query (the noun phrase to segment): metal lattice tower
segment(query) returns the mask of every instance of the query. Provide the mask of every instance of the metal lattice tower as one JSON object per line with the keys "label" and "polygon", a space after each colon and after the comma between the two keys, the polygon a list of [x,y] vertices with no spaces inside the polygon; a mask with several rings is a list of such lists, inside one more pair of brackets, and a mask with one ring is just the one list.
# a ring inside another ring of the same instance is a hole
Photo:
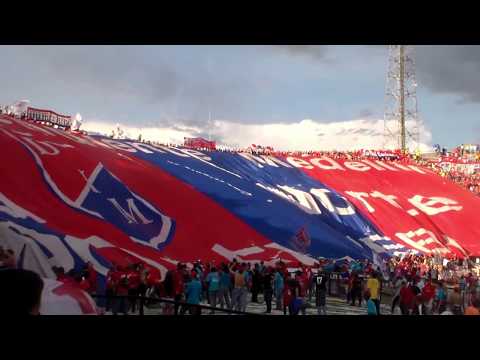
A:
{"label": "metal lattice tower", "polygon": [[413,46],[399,45],[389,45],[389,51],[388,70],[386,84],[386,95],[384,121],[384,148],[395,148],[405,151],[409,149],[417,149],[420,141],[418,112],[416,91],[417,85],[415,73],[414,50]]}

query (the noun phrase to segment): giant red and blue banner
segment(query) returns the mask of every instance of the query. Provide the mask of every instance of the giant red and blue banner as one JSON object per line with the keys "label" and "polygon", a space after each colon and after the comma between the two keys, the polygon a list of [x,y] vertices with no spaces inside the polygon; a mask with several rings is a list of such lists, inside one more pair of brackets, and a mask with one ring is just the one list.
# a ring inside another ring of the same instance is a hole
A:
{"label": "giant red and blue banner", "polygon": [[480,255],[480,229],[476,212],[480,207],[480,199],[424,168],[401,162],[376,160],[348,161],[322,157],[276,156],[214,151],[204,152],[189,148],[160,146],[133,141],[72,133],[3,115],[0,119],[0,144],[3,154],[0,164],[0,239],[18,245],[19,262],[39,265],[44,276],[51,276],[51,266],[63,266],[66,271],[92,263],[99,274],[105,275],[113,263],[124,265],[134,262],[142,262],[160,275],[179,262],[190,263],[198,259],[221,261],[229,260],[274,262],[280,259],[288,263],[313,265],[318,257],[368,259],[404,253],[409,250],[430,254],[457,255]]}

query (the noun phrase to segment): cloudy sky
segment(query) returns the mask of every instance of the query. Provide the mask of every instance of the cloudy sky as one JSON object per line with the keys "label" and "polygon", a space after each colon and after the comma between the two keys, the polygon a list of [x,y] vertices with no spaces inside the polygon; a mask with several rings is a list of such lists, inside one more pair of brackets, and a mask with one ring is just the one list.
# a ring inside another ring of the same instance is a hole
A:
{"label": "cloudy sky", "polygon": [[[377,147],[382,138],[387,62],[387,46],[193,46],[0,46],[0,66],[1,72],[0,103],[7,104],[19,99],[29,99],[33,106],[50,108],[66,114],[82,113],[84,128],[109,132],[118,122],[134,137],[140,132],[147,138],[175,141],[189,135],[209,137],[233,146],[243,146],[254,143],[293,149],[308,148],[342,148],[368,146]],[[416,46],[418,112],[424,123],[421,141],[425,143],[439,143],[448,147],[467,142],[480,142],[480,46]],[[213,120],[208,122],[210,110]]]}

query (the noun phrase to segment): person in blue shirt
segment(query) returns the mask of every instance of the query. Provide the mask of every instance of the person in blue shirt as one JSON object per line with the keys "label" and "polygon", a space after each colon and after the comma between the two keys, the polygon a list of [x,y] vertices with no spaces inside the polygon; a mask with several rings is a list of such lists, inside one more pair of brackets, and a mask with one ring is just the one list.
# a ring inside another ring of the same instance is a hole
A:
{"label": "person in blue shirt", "polygon": [[[219,293],[220,283],[220,276],[215,267],[212,267],[210,272],[207,276],[205,281],[206,281],[208,287],[208,291],[210,302],[211,307],[216,307],[218,297]],[[214,314],[214,310],[211,310],[210,314]]]}
{"label": "person in blue shirt", "polygon": [[187,283],[186,288],[186,303],[190,305],[186,307],[182,307],[181,311],[181,315],[183,315],[188,307],[189,311],[191,315],[201,315],[201,309],[198,305],[200,304],[202,291],[202,285],[199,279],[197,274],[194,275],[190,282]]}
{"label": "person in blue shirt", "polygon": [[220,307],[223,309],[226,302],[227,309],[231,309],[230,293],[230,289],[232,285],[231,276],[230,272],[227,266],[225,264],[221,269],[219,275],[220,276],[219,285],[218,297],[220,302]]}
{"label": "person in blue shirt", "polygon": [[378,315],[377,310],[377,308],[375,304],[372,299],[371,299],[369,295],[366,296],[367,304],[367,315]]}
{"label": "person in blue shirt", "polygon": [[274,280],[274,292],[276,300],[276,310],[281,310],[283,309],[282,304],[283,293],[284,287],[284,279],[280,269],[277,269],[275,273]]}
{"label": "person in blue shirt", "polygon": [[435,307],[438,312],[438,313],[442,313],[445,310],[446,306],[447,298],[447,294],[443,285],[443,282],[440,282],[437,287],[436,292],[435,299],[436,305]]}

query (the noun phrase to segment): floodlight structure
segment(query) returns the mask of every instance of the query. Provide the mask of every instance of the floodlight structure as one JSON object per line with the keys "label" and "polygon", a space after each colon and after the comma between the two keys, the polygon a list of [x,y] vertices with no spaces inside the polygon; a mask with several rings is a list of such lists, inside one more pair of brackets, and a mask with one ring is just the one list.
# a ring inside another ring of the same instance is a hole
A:
{"label": "floodlight structure", "polygon": [[420,142],[420,133],[419,135],[420,121],[418,115],[417,98],[416,91],[417,85],[415,72],[414,47],[405,45],[389,45],[389,51],[388,70],[386,84],[386,94],[384,120],[384,148],[391,148],[400,149],[405,152],[409,149],[417,149]]}

